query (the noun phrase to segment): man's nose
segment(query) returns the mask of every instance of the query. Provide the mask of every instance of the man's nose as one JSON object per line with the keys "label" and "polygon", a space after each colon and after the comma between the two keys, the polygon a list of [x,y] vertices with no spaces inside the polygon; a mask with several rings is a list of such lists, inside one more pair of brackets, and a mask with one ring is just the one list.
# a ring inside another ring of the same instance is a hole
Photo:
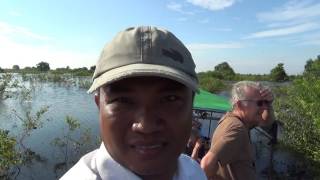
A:
{"label": "man's nose", "polygon": [[140,108],[140,109],[136,111],[134,119],[135,119],[133,124],[132,125],[132,129],[133,131],[142,133],[147,134],[157,132],[162,130],[164,125],[164,121],[163,120],[158,114],[156,110],[151,110],[150,108],[144,107],[145,108]]}
{"label": "man's nose", "polygon": [[263,101],[262,102],[262,107],[265,108],[269,108],[271,103],[270,101],[265,100]]}

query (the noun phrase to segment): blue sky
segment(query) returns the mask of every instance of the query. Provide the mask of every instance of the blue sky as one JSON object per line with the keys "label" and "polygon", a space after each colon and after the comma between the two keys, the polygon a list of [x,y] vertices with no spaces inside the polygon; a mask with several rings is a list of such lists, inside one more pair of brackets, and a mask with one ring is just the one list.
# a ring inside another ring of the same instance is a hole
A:
{"label": "blue sky", "polygon": [[185,0],[95,0],[88,1],[53,0],[0,0],[0,68],[10,68],[17,63],[21,67],[34,66],[41,61],[45,61],[49,63],[52,69],[59,67],[89,67],[95,64],[103,47],[117,32],[131,26],[144,25],[152,25],[168,29],[184,42],[192,54],[197,66],[197,72],[213,70],[216,65],[224,61],[228,62],[237,73],[249,73],[260,74],[267,73],[279,63],[283,63],[288,74],[297,74],[301,73],[307,60],[311,58],[315,59],[320,53],[320,1],[314,0]]}

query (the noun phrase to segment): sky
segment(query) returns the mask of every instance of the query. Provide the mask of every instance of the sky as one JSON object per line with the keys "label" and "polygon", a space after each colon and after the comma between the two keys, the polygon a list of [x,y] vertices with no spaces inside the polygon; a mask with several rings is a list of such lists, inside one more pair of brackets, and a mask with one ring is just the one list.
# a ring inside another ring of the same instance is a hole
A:
{"label": "sky", "polygon": [[199,0],[96,0],[87,1],[81,0],[76,1],[70,0],[0,0],[0,68],[10,68],[14,65],[18,65],[22,68],[34,66],[39,62],[44,61],[50,64],[51,69],[68,66],[73,68],[94,66],[102,49],[118,32],[132,26],[145,25],[151,25],[167,29],[176,35],[186,46],[190,51],[196,64],[196,72],[213,71],[215,66],[225,61],[233,68],[236,73],[249,74],[268,74],[278,63],[284,63],[285,72],[292,75],[302,73],[307,60],[316,58],[320,53],[320,1],[316,0]]}

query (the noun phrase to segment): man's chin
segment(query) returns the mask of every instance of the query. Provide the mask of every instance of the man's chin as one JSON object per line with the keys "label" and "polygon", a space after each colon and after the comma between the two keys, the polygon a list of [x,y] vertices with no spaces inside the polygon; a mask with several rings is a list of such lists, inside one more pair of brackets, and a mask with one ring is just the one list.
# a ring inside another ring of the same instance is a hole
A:
{"label": "man's chin", "polygon": [[163,174],[167,174],[174,173],[176,169],[177,166],[176,165],[178,161],[178,157],[176,163],[173,162],[173,158],[166,158],[164,157],[162,158],[159,157],[153,160],[143,160],[137,161],[137,160],[131,163],[131,165],[127,166],[130,170],[136,174],[141,177],[150,177],[154,176],[156,177]]}
{"label": "man's chin", "polygon": [[[152,166],[136,168],[135,169],[131,169],[135,174],[143,179],[154,179],[153,177],[164,177],[173,176],[174,172],[175,172],[175,168],[170,167],[168,162],[166,165],[167,166]],[[158,179],[160,178],[156,178]]]}

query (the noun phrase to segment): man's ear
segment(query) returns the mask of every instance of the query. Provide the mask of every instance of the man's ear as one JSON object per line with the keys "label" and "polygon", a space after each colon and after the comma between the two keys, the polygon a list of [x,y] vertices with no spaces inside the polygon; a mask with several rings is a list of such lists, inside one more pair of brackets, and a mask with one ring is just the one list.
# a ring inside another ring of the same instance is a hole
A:
{"label": "man's ear", "polygon": [[[100,108],[100,93],[98,92],[96,92],[94,95],[95,102],[98,108]],[[99,89],[97,91],[101,91]]]}
{"label": "man's ear", "polygon": [[243,105],[240,101],[237,101],[234,106],[238,109],[242,109]]}

